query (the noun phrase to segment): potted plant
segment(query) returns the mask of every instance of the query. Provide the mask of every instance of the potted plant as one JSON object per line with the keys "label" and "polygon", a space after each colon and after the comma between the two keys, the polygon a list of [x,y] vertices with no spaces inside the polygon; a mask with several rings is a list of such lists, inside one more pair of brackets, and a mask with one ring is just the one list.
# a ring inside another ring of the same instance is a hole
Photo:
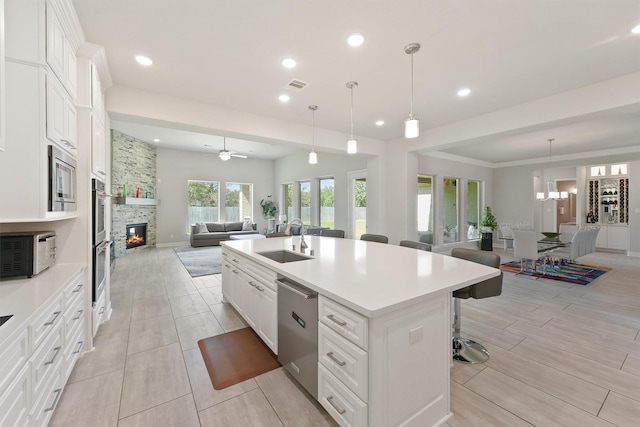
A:
{"label": "potted plant", "polygon": [[481,250],[489,251],[493,251],[492,244],[492,232],[498,227],[498,223],[496,218],[493,214],[491,209],[489,206],[485,206],[481,219],[480,223],[482,235],[481,244]]}
{"label": "potted plant", "polygon": [[268,219],[273,218],[275,218],[278,209],[274,202],[271,199],[272,195],[268,195],[266,199],[262,199],[260,202],[260,206],[262,207],[263,213],[264,218]]}

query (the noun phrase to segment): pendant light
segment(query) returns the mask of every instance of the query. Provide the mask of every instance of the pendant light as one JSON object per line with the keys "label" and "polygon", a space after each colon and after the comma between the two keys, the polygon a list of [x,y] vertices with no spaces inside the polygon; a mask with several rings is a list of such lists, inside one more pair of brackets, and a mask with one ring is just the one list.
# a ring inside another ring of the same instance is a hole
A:
{"label": "pendant light", "polygon": [[308,107],[312,112],[312,149],[309,153],[308,163],[311,164],[317,164],[317,154],[315,151],[315,112],[318,108],[318,106],[314,105],[309,105]]}
{"label": "pendant light", "polygon": [[[558,192],[553,181],[550,178],[547,182],[547,198],[544,192],[536,192],[536,198],[538,201],[557,200],[568,199],[568,192],[564,191]],[[552,143],[555,139],[548,139],[549,145],[549,167],[552,163]]]}
{"label": "pendant light", "polygon": [[351,96],[350,123],[350,137],[347,143],[347,154],[353,154],[357,153],[357,141],[354,137],[353,130],[353,89],[358,86],[358,82],[352,81],[347,83],[346,82],[346,86],[349,90],[350,88]]}
{"label": "pendant light", "polygon": [[405,120],[405,138],[415,138],[419,136],[419,121],[417,117],[413,114],[413,54],[417,52],[420,48],[420,44],[416,43],[412,43],[404,47],[405,53],[411,55],[411,107],[410,114],[407,120]]}

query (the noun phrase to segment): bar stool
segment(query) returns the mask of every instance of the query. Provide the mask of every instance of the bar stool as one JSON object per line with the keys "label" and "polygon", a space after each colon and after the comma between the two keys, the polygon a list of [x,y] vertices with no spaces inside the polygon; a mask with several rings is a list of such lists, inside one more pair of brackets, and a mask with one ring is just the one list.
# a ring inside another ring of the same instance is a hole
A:
{"label": "bar stool", "polygon": [[365,233],[366,234],[362,234],[360,240],[367,241],[377,242],[382,243],[388,243],[388,238],[387,236],[375,234]]}
{"label": "bar stool", "polygon": [[[478,299],[491,297],[501,295],[503,276],[501,271],[499,276],[495,277],[461,289],[453,291],[454,303],[454,319],[452,343],[453,353],[453,359],[458,362],[474,364],[485,362],[489,357],[489,353],[484,346],[470,339],[466,338],[460,336],[461,318],[461,299],[473,298]],[[453,248],[451,255],[454,257],[474,262],[496,268],[500,267],[500,259],[499,255],[489,252],[463,248]]]}

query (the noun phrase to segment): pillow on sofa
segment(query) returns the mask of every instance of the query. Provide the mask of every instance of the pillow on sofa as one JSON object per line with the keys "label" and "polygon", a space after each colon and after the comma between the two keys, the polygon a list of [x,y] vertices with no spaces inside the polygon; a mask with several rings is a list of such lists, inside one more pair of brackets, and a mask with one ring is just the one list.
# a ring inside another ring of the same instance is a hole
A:
{"label": "pillow on sofa", "polygon": [[200,222],[202,223],[196,223],[196,232],[197,234],[202,233],[206,233],[209,231],[207,227],[204,223]]}
{"label": "pillow on sofa", "polygon": [[229,222],[225,223],[225,231],[242,231],[243,227],[243,222]]}
{"label": "pillow on sofa", "polygon": [[253,224],[249,221],[245,221],[242,226],[242,231],[253,231]]}
{"label": "pillow on sofa", "polygon": [[290,231],[291,235],[300,235],[301,226],[296,224],[291,224],[290,227]]}
{"label": "pillow on sofa", "polygon": [[208,229],[209,232],[225,232],[225,225],[222,223],[206,223],[206,225]]}

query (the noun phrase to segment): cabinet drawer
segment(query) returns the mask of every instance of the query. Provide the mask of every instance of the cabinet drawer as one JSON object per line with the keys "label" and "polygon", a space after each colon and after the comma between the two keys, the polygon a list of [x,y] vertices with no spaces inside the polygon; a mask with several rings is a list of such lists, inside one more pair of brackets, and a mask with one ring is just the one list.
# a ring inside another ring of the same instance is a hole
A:
{"label": "cabinet drawer", "polygon": [[323,324],[319,322],[318,335],[318,340],[319,344],[318,353],[319,362],[339,380],[360,398],[367,403],[368,399],[368,354],[358,347],[333,331]]}
{"label": "cabinet drawer", "polygon": [[254,278],[260,280],[264,285],[268,286],[272,290],[277,292],[277,287],[275,281],[277,278],[277,273],[250,260],[245,260],[244,264],[244,268],[246,272]]}
{"label": "cabinet drawer", "polygon": [[66,310],[64,314],[65,332],[67,341],[71,334],[75,333],[75,329],[81,326],[84,321],[85,315],[84,311],[83,300],[80,298],[75,301],[73,305],[67,306]]}
{"label": "cabinet drawer", "polygon": [[84,331],[79,325],[72,331],[72,335],[66,337],[68,338],[65,342],[65,350],[64,357],[65,361],[64,366],[64,381],[69,377],[78,358],[84,346]]}
{"label": "cabinet drawer", "polygon": [[228,251],[223,251],[223,257],[228,261],[234,266],[238,268],[243,268],[243,266],[245,261],[244,257],[241,256],[231,251],[226,250]]}
{"label": "cabinet drawer", "polygon": [[0,393],[7,389],[8,384],[15,378],[17,374],[26,362],[29,356],[28,343],[28,335],[26,327],[0,354]]}
{"label": "cabinet drawer", "polygon": [[33,426],[42,427],[47,426],[48,423],[61,397],[63,389],[64,383],[62,376],[63,363],[58,363],[56,369],[47,379],[42,394],[38,398],[34,399],[34,404],[30,415],[33,421]]}
{"label": "cabinet drawer", "polygon": [[65,287],[63,291],[64,295],[64,303],[67,308],[72,304],[74,304],[78,298],[80,298],[84,291],[84,285],[81,280],[81,277],[79,277],[73,280]]}
{"label": "cabinet drawer", "polygon": [[359,427],[368,425],[368,406],[363,402],[339,381],[327,370],[319,363],[318,370],[319,380],[318,401],[337,422],[340,426]]}
{"label": "cabinet drawer", "polygon": [[35,353],[31,359],[34,399],[37,399],[43,392],[43,388],[53,371],[61,364],[60,362],[63,358],[64,346],[64,329],[61,323],[51,333]]}
{"label": "cabinet drawer", "polygon": [[368,350],[368,320],[363,316],[321,295],[320,294],[318,302],[318,308],[319,320],[324,324],[364,350]]}
{"label": "cabinet drawer", "polygon": [[36,351],[49,332],[56,328],[57,325],[62,323],[63,313],[63,308],[62,295],[58,294],[52,301],[39,310],[40,314],[31,324],[31,333],[32,345],[31,347],[32,351]]}
{"label": "cabinet drawer", "polygon": [[93,336],[95,336],[98,330],[106,315],[106,307],[105,292],[102,293],[98,300],[95,304],[93,308]]}
{"label": "cabinet drawer", "polygon": [[29,368],[26,364],[11,383],[6,387],[3,386],[0,396],[0,426],[28,426],[30,421],[29,414],[29,409],[31,405],[30,398],[30,383]]}

